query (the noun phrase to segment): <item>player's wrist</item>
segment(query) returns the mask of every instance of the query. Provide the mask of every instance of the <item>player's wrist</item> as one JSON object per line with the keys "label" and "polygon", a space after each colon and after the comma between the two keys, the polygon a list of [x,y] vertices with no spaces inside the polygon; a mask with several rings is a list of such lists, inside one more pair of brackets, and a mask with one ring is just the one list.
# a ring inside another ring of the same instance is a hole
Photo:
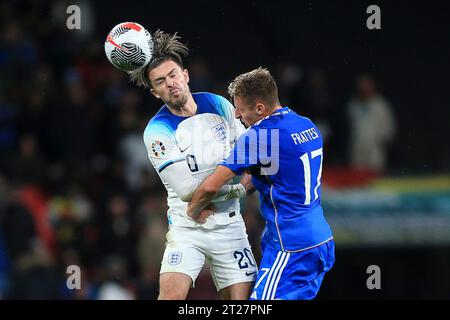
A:
{"label": "player's wrist", "polygon": [[246,190],[243,184],[240,183],[238,184],[229,185],[230,189],[228,193],[227,194],[226,193],[225,200],[234,199],[238,199],[245,196],[246,194]]}
{"label": "player's wrist", "polygon": [[236,197],[239,198],[240,198],[245,196],[247,191],[246,190],[245,186],[243,184],[239,183],[239,184],[234,185],[236,190],[235,189],[236,194]]}

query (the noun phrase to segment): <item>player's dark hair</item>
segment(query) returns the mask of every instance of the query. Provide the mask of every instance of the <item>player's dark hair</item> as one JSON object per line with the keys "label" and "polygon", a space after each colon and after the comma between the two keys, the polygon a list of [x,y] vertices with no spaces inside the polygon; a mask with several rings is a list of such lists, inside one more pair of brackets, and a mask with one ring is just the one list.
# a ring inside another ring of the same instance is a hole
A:
{"label": "player's dark hair", "polygon": [[152,36],[153,37],[154,45],[152,57],[148,65],[138,70],[128,72],[130,77],[130,81],[135,83],[139,86],[147,88],[151,88],[151,83],[148,75],[150,71],[158,66],[165,61],[171,60],[178,64],[183,70],[183,58],[188,56],[188,47],[179,41],[180,37],[176,33],[172,35],[157,29]]}
{"label": "player's dark hair", "polygon": [[233,100],[237,96],[245,100],[250,103],[254,103],[257,101],[261,101],[272,107],[279,104],[278,93],[277,86],[273,77],[267,69],[260,67],[249,72],[240,75],[231,82],[228,88],[228,93]]}

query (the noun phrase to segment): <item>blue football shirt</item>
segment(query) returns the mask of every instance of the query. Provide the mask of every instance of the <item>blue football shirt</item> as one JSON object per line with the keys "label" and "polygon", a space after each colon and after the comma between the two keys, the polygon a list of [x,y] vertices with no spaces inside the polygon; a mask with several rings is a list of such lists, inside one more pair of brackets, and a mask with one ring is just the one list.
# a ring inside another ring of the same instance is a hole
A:
{"label": "blue football shirt", "polygon": [[328,241],[333,238],[332,231],[325,218],[320,204],[321,188],[321,176],[323,160],[323,142],[322,137],[318,129],[310,119],[301,116],[286,107],[277,110],[269,116],[257,122],[239,137],[229,157],[219,164],[229,168],[239,176],[245,171],[252,173],[252,181],[260,196],[261,213],[266,221],[266,227],[264,231],[264,238],[272,240],[265,244],[277,250],[288,251],[299,251],[307,249]]}

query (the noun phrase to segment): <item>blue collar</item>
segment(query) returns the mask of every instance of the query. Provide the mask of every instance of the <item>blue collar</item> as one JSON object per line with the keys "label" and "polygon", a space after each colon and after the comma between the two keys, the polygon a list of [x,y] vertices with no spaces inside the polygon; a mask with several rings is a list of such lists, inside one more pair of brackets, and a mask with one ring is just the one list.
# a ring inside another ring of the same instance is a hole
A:
{"label": "blue collar", "polygon": [[291,110],[290,111],[289,107],[284,107],[280,109],[277,109],[275,112],[268,116],[268,117],[273,116],[277,116],[286,114],[290,112]]}

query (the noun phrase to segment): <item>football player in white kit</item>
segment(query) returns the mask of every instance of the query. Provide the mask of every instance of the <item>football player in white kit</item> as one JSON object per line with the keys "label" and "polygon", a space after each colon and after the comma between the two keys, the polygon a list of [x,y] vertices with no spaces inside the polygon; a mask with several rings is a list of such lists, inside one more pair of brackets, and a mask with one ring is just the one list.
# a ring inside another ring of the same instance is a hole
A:
{"label": "football player in white kit", "polygon": [[149,88],[155,97],[166,103],[149,122],[144,132],[144,140],[150,161],[158,173],[168,193],[167,199],[169,208],[167,214],[169,227],[166,245],[160,272],[160,290],[158,299],[184,300],[207,259],[215,286],[223,299],[247,299],[256,276],[257,268],[240,211],[239,197],[245,196],[246,192],[244,185],[232,181],[222,188],[213,202],[215,214],[201,223],[194,222],[186,213],[187,205],[193,193],[205,177],[213,172],[217,163],[227,156],[238,136],[245,130],[242,124],[234,117],[234,108],[228,100],[218,95],[207,93],[191,93],[188,85],[189,79],[188,71],[183,68],[182,57],[187,55],[187,47],[178,41],[178,36],[156,31],[154,35],[155,46],[152,59],[148,66],[142,70],[130,73],[131,79],[139,85]]}

